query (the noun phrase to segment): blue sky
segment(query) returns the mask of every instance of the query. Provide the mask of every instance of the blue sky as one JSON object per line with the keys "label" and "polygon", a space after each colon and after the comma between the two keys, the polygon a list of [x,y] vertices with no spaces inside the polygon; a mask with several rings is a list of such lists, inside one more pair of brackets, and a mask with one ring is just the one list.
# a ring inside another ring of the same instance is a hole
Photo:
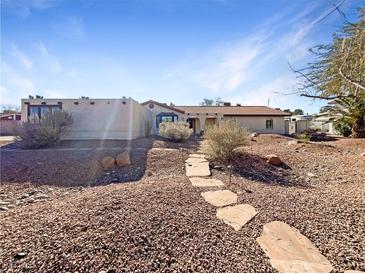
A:
{"label": "blue sky", "polygon": [[[308,49],[312,46],[330,41],[333,33],[343,24],[343,18],[336,12],[318,22],[334,6],[335,0],[306,1],[272,0],[253,1],[209,0],[143,0],[137,1],[99,0],[93,1],[69,0],[55,1],[37,0],[19,1],[1,0],[1,105],[20,105],[20,99],[34,93],[55,98],[88,96],[95,98],[112,98],[131,97],[140,102],[150,99],[181,105],[197,104],[205,97],[209,98],[220,97],[224,100],[245,105],[267,105],[270,97],[270,106],[295,109],[300,108],[309,113],[317,111],[326,102],[306,99],[296,96],[285,96],[278,93],[294,92],[298,81],[288,67],[288,62],[299,68],[312,59]],[[340,9],[352,20],[356,20],[357,8],[364,4],[364,0],[347,0]]]}

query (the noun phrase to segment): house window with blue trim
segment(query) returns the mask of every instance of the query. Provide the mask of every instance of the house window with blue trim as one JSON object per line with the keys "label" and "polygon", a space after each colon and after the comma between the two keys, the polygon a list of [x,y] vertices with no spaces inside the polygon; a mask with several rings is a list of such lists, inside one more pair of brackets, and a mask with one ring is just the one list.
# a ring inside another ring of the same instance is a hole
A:
{"label": "house window with blue trim", "polygon": [[159,124],[162,122],[177,122],[178,120],[178,115],[172,112],[170,113],[160,113],[157,115],[156,116],[156,128],[159,128]]}
{"label": "house window with blue trim", "polygon": [[55,113],[53,112],[59,111],[62,109],[61,105],[29,105],[28,110],[28,118],[33,118],[35,117],[40,119],[43,116],[47,113],[50,112]]}

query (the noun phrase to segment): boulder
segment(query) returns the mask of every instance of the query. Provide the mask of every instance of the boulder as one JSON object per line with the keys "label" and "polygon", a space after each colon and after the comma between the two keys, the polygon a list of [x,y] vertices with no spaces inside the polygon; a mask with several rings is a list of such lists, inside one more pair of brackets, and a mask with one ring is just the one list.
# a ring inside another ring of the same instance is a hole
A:
{"label": "boulder", "polygon": [[119,166],[126,166],[131,164],[130,156],[128,151],[125,151],[117,155],[116,160],[116,164]]}
{"label": "boulder", "polygon": [[256,132],[253,132],[251,135],[252,139],[253,137],[257,137],[260,135]]}
{"label": "boulder", "polygon": [[283,162],[278,156],[274,154],[271,154],[266,156],[267,160],[268,163],[272,165],[276,165],[275,166],[283,164]]}
{"label": "boulder", "polygon": [[364,152],[360,154],[362,155],[361,156],[365,157],[365,152]]}
{"label": "boulder", "polygon": [[115,167],[115,161],[114,157],[108,156],[104,157],[101,161],[101,163],[102,167],[106,170],[111,169]]}

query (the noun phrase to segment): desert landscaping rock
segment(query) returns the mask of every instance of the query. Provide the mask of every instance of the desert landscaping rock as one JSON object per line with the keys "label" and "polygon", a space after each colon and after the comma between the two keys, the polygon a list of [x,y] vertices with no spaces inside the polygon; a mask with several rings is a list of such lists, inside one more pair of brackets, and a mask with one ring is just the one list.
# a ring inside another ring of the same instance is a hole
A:
{"label": "desert landscaping rock", "polygon": [[22,199],[26,199],[27,198],[31,196],[27,193],[24,193],[18,198]]}
{"label": "desert landscaping rock", "polygon": [[311,178],[318,177],[316,175],[310,172],[308,172],[307,175],[309,177],[313,177]]}
{"label": "desert landscaping rock", "polygon": [[269,258],[272,266],[279,272],[330,272],[334,269],[331,264],[319,251],[308,238],[303,235],[296,229],[291,227],[285,223],[276,221],[264,225],[262,235],[257,240],[259,244]]}
{"label": "desert landscaping rock", "polygon": [[128,151],[125,151],[117,155],[116,160],[116,164],[121,167],[126,166],[131,164],[130,156]]}
{"label": "desert landscaping rock", "polygon": [[[364,217],[365,175],[364,162],[360,154],[365,151],[365,139],[342,138],[330,143],[333,147],[305,143],[289,148],[287,137],[262,134],[248,147],[244,148],[245,154],[234,161],[231,182],[227,172],[213,170],[212,178],[222,180],[232,192],[241,191],[238,202],[252,205],[260,212],[237,232],[216,217],[217,208],[212,206],[201,197],[201,189],[193,187],[185,174],[185,160],[198,145],[194,140],[181,143],[157,140],[153,144],[178,150],[150,149],[140,157],[132,150],[131,155],[133,162],[131,166],[109,171],[111,176],[98,182],[93,181],[106,171],[101,168],[100,161],[104,156],[113,155],[116,151],[75,150],[71,151],[1,151],[1,177],[0,192],[8,195],[11,201],[34,188],[41,189],[52,198],[41,203],[29,204],[25,202],[9,212],[0,212],[0,272],[48,272],[98,272],[105,271],[126,272],[177,272],[270,273],[275,271],[267,257],[256,241],[264,225],[274,220],[280,220],[295,227],[311,240],[320,251],[331,263],[336,273],[348,270],[365,270],[365,248]],[[291,169],[277,168],[268,164],[264,158],[267,154],[277,154]],[[110,184],[112,178],[120,171],[119,175],[132,172],[137,166],[141,168],[142,176],[124,177],[122,182]],[[27,256],[12,263],[17,252],[26,252]],[[319,175],[314,181],[306,176],[308,171]],[[54,188],[53,195],[46,190],[48,186]],[[188,151],[179,151],[182,146],[188,147]],[[84,191],[77,190],[80,185],[85,186]]]}
{"label": "desert landscaping rock", "polygon": [[8,207],[2,206],[1,208],[0,206],[0,211],[7,211],[10,209]]}
{"label": "desert landscaping rock", "polygon": [[206,162],[191,163],[187,163],[185,164],[186,170],[186,176],[191,177],[196,177],[203,176],[201,177],[210,176],[211,174],[209,164],[210,163],[206,161]]}
{"label": "desert landscaping rock", "polygon": [[294,145],[298,144],[298,140],[290,140],[289,142],[288,140],[288,145]]}
{"label": "desert landscaping rock", "polygon": [[255,208],[248,204],[238,204],[240,205],[230,206],[218,209],[216,214],[217,218],[221,220],[225,223],[233,227],[236,231],[240,230],[243,226],[253,218],[255,217],[258,212],[255,209]]}
{"label": "desert landscaping rock", "polygon": [[48,195],[44,194],[39,194],[37,195],[36,196],[35,194],[34,199],[40,199],[40,200],[44,199],[48,199],[50,197]]}
{"label": "desert landscaping rock", "polygon": [[276,165],[275,166],[283,164],[282,160],[276,155],[275,154],[271,154],[266,156],[267,160],[268,163],[272,165]]}
{"label": "desert landscaping rock", "polygon": [[200,187],[217,187],[224,186],[224,184],[221,180],[215,179],[209,179],[198,177],[191,177],[189,179],[193,186]]}
{"label": "desert landscaping rock", "polygon": [[104,157],[101,161],[102,168],[106,170],[111,169],[115,167],[115,161],[114,157],[108,156]]}
{"label": "desert landscaping rock", "polygon": [[205,201],[217,207],[221,207],[237,203],[238,195],[228,190],[219,190],[217,191],[210,191],[202,193],[201,194]]}

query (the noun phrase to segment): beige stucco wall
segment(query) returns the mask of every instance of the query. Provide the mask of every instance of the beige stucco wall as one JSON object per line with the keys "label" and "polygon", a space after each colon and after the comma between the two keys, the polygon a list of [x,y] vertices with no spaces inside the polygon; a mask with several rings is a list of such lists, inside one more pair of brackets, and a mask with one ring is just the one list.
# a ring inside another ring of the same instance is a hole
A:
{"label": "beige stucco wall", "polygon": [[[31,105],[39,105],[43,102],[46,102],[46,105],[57,105],[60,101],[62,104],[62,109],[69,112],[73,118],[73,124],[67,134],[62,139],[132,139],[145,136],[146,122],[152,122],[152,113],[132,99],[128,99],[22,99],[22,121],[27,120],[27,102]],[[78,106],[73,103],[78,101]],[[93,106],[90,102],[94,102]]]}
{"label": "beige stucco wall", "polygon": [[159,133],[159,129],[156,126],[156,116],[161,113],[163,112],[168,113],[173,113],[177,115],[178,115],[178,121],[186,121],[186,115],[183,113],[172,110],[168,108],[163,107],[156,104],[153,104],[153,108],[150,108],[148,103],[143,107],[145,108],[152,113],[152,132],[153,134],[157,134]]}
{"label": "beige stucco wall", "polygon": [[[232,119],[233,120],[239,124],[240,126],[248,128],[251,132],[264,133],[268,133],[285,134],[285,126],[284,117],[282,116],[224,116],[224,120]],[[272,118],[273,122],[273,129],[266,129],[266,120],[267,120]]]}

